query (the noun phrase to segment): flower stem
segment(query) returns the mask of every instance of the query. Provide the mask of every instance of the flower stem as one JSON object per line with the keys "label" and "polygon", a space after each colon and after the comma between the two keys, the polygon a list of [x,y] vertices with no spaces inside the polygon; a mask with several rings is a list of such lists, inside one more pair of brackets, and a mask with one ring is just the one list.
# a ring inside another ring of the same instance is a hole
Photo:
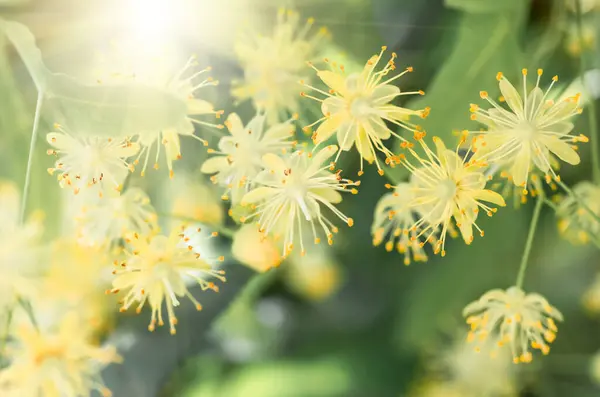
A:
{"label": "flower stem", "polygon": [[38,132],[41,113],[41,109],[43,101],[43,93],[39,92],[38,94],[31,138],[27,165],[21,205],[19,219],[19,224],[22,225],[25,218],[31,180],[31,172],[35,148]]}
{"label": "flower stem", "polygon": [[[595,99],[588,93],[590,95],[588,112],[588,118],[591,140],[592,167],[593,179],[596,184],[600,183],[600,158],[597,125],[597,116],[596,112]],[[581,0],[576,0],[577,28],[579,43],[581,49],[580,64],[580,76],[584,90],[586,86],[584,77],[586,70],[590,70],[592,67],[589,56],[589,52],[585,49],[582,22],[582,13]]]}
{"label": "flower stem", "polygon": [[532,246],[533,239],[535,234],[540,214],[545,200],[545,196],[543,192],[544,191],[540,191],[537,199],[526,242],[525,248],[522,256],[519,270],[517,278],[516,285],[519,289],[522,287],[527,266]]}
{"label": "flower stem", "polygon": [[[229,238],[233,238],[235,231],[224,226],[220,225],[211,224],[207,224],[207,227],[216,231],[220,234]],[[166,218],[177,219],[188,222],[206,223],[198,219],[191,217],[182,215],[163,213],[157,213],[158,216],[161,216]]]}

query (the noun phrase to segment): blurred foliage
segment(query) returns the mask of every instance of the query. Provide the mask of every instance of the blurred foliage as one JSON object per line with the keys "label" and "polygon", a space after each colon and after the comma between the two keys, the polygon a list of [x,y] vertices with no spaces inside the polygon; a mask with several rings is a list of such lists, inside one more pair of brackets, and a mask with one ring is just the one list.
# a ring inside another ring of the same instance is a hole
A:
{"label": "blurred foliage", "polygon": [[[375,204],[384,192],[386,180],[370,169],[364,175],[359,195],[344,201],[340,207],[354,218],[356,227],[343,231],[328,254],[342,274],[322,299],[313,299],[302,276],[282,267],[259,275],[240,267],[216,299],[207,305],[203,314],[179,328],[177,339],[161,333],[147,335],[144,319],[122,317],[116,334],[110,337],[124,347],[127,366],[108,368],[106,377],[117,397],[155,395],[193,397],[323,397],[406,396],[415,384],[429,376],[426,363],[445,351],[448,337],[466,330],[460,314],[463,306],[491,288],[504,288],[514,283],[531,215],[531,204],[518,209],[507,207],[480,223],[486,234],[468,246],[461,241],[449,241],[446,258],[432,257],[429,262],[405,267],[399,255],[371,246],[370,228]],[[544,67],[550,77],[558,72],[565,86],[577,77],[578,60],[564,50],[564,28],[570,23],[561,0],[547,1],[499,0],[330,0],[298,0],[294,1],[256,0],[248,17],[271,23],[279,6],[291,6],[332,30],[333,42],[326,53],[356,68],[384,44],[399,52],[399,62],[412,64],[416,72],[399,81],[401,88],[422,88],[427,94],[407,104],[413,108],[432,107],[431,115],[421,123],[429,135],[452,139],[454,131],[479,127],[469,119],[469,103],[478,102],[480,89],[498,97],[495,75],[501,70],[509,79],[518,79],[521,67]],[[581,297],[599,269],[598,252],[592,247],[573,247],[559,237],[551,210],[543,211],[525,283],[529,290],[542,293],[566,315],[551,355],[517,371],[523,385],[521,396],[593,396],[600,392],[588,377],[588,363],[599,348],[600,319],[582,310]],[[0,177],[23,183],[36,93],[12,50],[0,39]],[[234,108],[229,94],[230,82],[242,74],[226,49],[216,50],[197,37],[184,43],[190,53],[203,51],[221,83],[214,97],[227,114],[235,109],[245,121],[255,113],[248,103]],[[61,192],[45,170],[50,164],[40,143],[35,154],[30,206],[46,210],[49,236],[61,228]],[[162,171],[129,181],[148,190],[153,199],[165,193]],[[204,150],[185,144],[179,168],[195,173],[205,156]],[[563,177],[569,184],[590,177],[588,149],[584,149],[582,167],[564,170]],[[42,38],[40,45],[50,48],[73,35],[66,30]],[[357,156],[349,153],[340,160],[344,171],[355,175],[358,168]],[[298,126],[306,125],[319,114],[317,107],[305,105]],[[74,2],[49,0],[45,7],[67,8]],[[235,221],[218,213],[215,222],[233,226]],[[24,10],[22,18],[31,20],[31,10],[43,2],[39,0]],[[586,118],[581,116],[575,127],[583,133],[588,128]],[[393,179],[401,180],[406,176],[399,168],[389,171]],[[64,63],[85,64],[84,60],[65,57]],[[170,206],[163,197],[157,207],[166,212]],[[57,23],[49,17],[40,18],[38,25]],[[183,190],[190,180],[176,181]],[[197,217],[208,215],[199,210]]]}

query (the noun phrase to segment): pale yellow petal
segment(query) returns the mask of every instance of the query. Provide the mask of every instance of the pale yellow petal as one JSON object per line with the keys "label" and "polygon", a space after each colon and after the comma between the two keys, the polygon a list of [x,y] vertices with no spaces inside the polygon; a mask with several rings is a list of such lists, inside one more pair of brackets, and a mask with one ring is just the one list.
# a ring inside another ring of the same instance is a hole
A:
{"label": "pale yellow petal", "polygon": [[281,260],[281,256],[275,243],[269,238],[265,238],[257,229],[255,225],[244,225],[236,232],[234,236],[231,250],[234,257],[243,264],[248,266],[254,270],[260,272],[264,272],[279,264]]}
{"label": "pale yellow petal", "polygon": [[244,195],[241,201],[242,205],[254,204],[267,199],[273,195],[279,192],[279,190],[273,188],[267,187],[259,187],[252,190]]}
{"label": "pale yellow petal", "polygon": [[510,172],[513,177],[513,181],[515,185],[520,186],[525,186],[528,178],[528,174],[531,161],[530,149],[528,144],[525,144],[516,156]]}
{"label": "pale yellow petal", "polygon": [[357,136],[357,125],[351,122],[343,122],[337,130],[337,138],[339,146],[342,150],[347,151],[354,145],[355,140]]}
{"label": "pale yellow petal", "polygon": [[268,153],[262,156],[262,160],[266,168],[273,171],[277,172],[281,172],[288,168],[286,162],[280,157],[272,153]]}
{"label": "pale yellow petal", "polygon": [[214,107],[210,102],[194,98],[187,100],[187,115],[196,115],[214,113]]}
{"label": "pale yellow petal", "polygon": [[506,205],[503,197],[499,194],[491,190],[485,189],[476,191],[473,195],[473,199],[474,198],[479,201],[484,201],[492,203],[502,207]]}
{"label": "pale yellow petal", "polygon": [[78,146],[76,140],[67,134],[61,133],[48,133],[46,137],[48,143],[57,149],[62,150],[68,151],[72,150],[74,146]]}
{"label": "pale yellow petal", "polygon": [[213,174],[218,172],[223,171],[230,167],[229,163],[226,156],[216,156],[206,160],[203,164],[200,171],[207,174]]}
{"label": "pale yellow petal", "polygon": [[504,77],[502,77],[499,82],[499,87],[503,97],[508,105],[515,114],[519,115],[523,115],[523,102],[521,97],[515,87],[511,84],[509,80]]}
{"label": "pale yellow petal", "polygon": [[226,122],[225,124],[228,129],[232,135],[239,135],[243,133],[244,131],[244,126],[239,116],[235,113],[231,113],[228,117]]}
{"label": "pale yellow petal", "polygon": [[344,76],[338,73],[331,71],[319,71],[317,74],[325,84],[335,91],[339,93],[343,96],[346,92],[346,80]]}
{"label": "pale yellow petal", "polygon": [[329,188],[318,188],[314,189],[311,189],[309,192],[318,196],[324,200],[333,204],[341,203],[342,199],[342,195],[337,191],[333,189]]}
{"label": "pale yellow petal", "polygon": [[330,138],[340,127],[344,119],[343,114],[337,113],[329,117],[322,123],[319,126],[315,133],[314,140],[316,144],[323,142]]}
{"label": "pale yellow petal", "polygon": [[383,105],[390,102],[400,94],[400,90],[398,87],[391,85],[384,85],[376,88],[373,92],[371,98],[374,106]]}
{"label": "pale yellow petal", "polygon": [[363,128],[360,128],[358,135],[356,139],[356,148],[359,153],[366,161],[370,163],[374,161],[375,155],[371,147],[369,139]]}
{"label": "pale yellow petal", "polygon": [[559,139],[555,137],[548,137],[546,136],[542,138],[543,143],[548,149],[562,160],[572,165],[576,165],[580,163],[580,158],[578,154],[572,147],[572,146]]}

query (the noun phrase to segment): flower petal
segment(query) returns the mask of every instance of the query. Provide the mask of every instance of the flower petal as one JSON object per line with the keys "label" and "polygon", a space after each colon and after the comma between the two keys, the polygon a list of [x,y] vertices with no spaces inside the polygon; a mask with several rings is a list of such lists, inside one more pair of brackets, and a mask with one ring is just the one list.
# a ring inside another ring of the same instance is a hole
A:
{"label": "flower petal", "polygon": [[559,139],[555,137],[549,136],[544,136],[542,139],[543,144],[553,153],[557,156],[562,160],[572,165],[576,165],[580,163],[580,158],[578,154],[570,145]]}
{"label": "flower petal", "polygon": [[359,153],[367,162],[371,163],[374,161],[375,157],[374,149],[372,149],[370,143],[370,139],[365,132],[364,128],[359,126],[359,131],[356,137],[356,148]]}
{"label": "flower petal", "polygon": [[520,151],[515,156],[515,160],[511,168],[510,173],[512,175],[514,184],[517,186],[525,186],[528,178],[528,174],[530,166],[531,161],[531,157],[529,144],[524,144]]}
{"label": "flower petal", "polygon": [[262,156],[262,160],[266,168],[273,171],[278,172],[284,172],[282,171],[288,168],[288,167],[285,161],[280,157],[272,153],[268,153]]}
{"label": "flower petal", "polygon": [[310,192],[311,193],[318,196],[325,201],[334,204],[340,203],[342,200],[342,195],[337,191],[331,188],[317,188],[315,189],[311,189]]}
{"label": "flower petal", "polygon": [[400,90],[398,87],[391,85],[385,85],[381,86],[378,86],[373,92],[371,96],[372,101],[374,106],[383,105],[390,102],[400,94]]}
{"label": "flower petal", "polygon": [[499,194],[491,190],[485,189],[476,191],[473,195],[473,198],[484,201],[492,203],[503,207],[506,205],[503,197]]}
{"label": "flower petal", "polygon": [[222,172],[230,166],[226,156],[216,156],[208,159],[203,163],[200,172],[208,174],[213,174],[218,172]]}
{"label": "flower petal", "polygon": [[187,100],[187,114],[190,115],[211,114],[210,113],[215,113],[213,105],[210,102],[194,98]]}
{"label": "flower petal", "polygon": [[520,95],[513,85],[511,84],[509,80],[504,77],[502,77],[499,82],[499,87],[503,97],[508,105],[515,114],[519,115],[523,115],[523,103],[522,99]]}
{"label": "flower petal", "polygon": [[337,92],[343,96],[346,94],[346,79],[341,75],[332,71],[319,71],[317,74],[320,79],[328,86],[333,90]]}
{"label": "flower petal", "polygon": [[48,133],[46,137],[47,142],[55,148],[61,150],[67,151],[72,150],[74,146],[80,146],[76,140],[68,134],[62,133]]}
{"label": "flower petal", "polygon": [[316,131],[314,138],[315,145],[325,141],[331,137],[340,127],[344,119],[344,115],[340,113],[336,113],[329,117],[323,122],[319,126]]}
{"label": "flower petal", "polygon": [[235,113],[231,113],[228,117],[225,124],[232,135],[236,136],[242,134],[244,131],[244,126],[239,116]]}
{"label": "flower petal", "polygon": [[256,203],[267,199],[277,193],[279,190],[274,188],[266,187],[259,187],[254,189],[247,193],[243,196],[241,201],[241,205],[246,205]]}
{"label": "flower petal", "polygon": [[343,122],[337,130],[337,138],[339,146],[342,150],[347,151],[354,145],[355,140],[357,136],[357,131],[358,125],[352,122]]}

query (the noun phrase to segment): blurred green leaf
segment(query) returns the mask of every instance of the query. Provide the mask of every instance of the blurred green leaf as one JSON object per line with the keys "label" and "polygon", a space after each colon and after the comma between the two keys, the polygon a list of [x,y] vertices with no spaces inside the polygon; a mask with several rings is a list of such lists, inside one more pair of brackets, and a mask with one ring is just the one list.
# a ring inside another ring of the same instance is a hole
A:
{"label": "blurred green leaf", "polygon": [[522,4],[527,3],[527,0],[500,0],[502,1],[494,0],[445,0],[445,4],[447,7],[459,9],[466,12],[473,13],[492,13],[501,12],[513,9]]}
{"label": "blurred green leaf", "polygon": [[129,136],[144,132],[168,129],[176,129],[180,132],[192,132],[194,128],[192,124],[187,118],[187,105],[185,99],[160,88],[136,83],[113,85],[108,86],[83,84],[66,75],[53,73],[44,64],[41,52],[35,42],[35,38],[27,27],[19,23],[0,19],[0,26],[17,50],[28,70],[39,92],[45,95],[45,107],[51,109],[52,121],[66,124],[70,129],[82,134],[94,135]]}

